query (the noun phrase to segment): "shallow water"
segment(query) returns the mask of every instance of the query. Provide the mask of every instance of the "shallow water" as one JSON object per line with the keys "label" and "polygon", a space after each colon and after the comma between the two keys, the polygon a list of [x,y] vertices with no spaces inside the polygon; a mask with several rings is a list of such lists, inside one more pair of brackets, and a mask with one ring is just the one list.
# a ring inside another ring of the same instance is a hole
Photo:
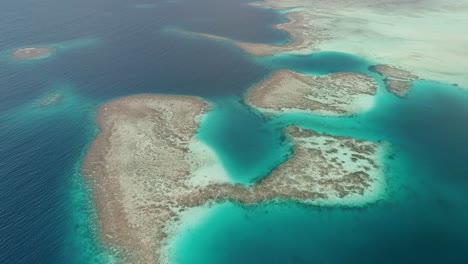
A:
{"label": "shallow water", "polygon": [[468,147],[465,139],[468,134],[467,122],[468,94],[455,88],[429,82],[417,82],[407,99],[381,97],[374,109],[367,113],[353,117],[343,118],[312,117],[304,114],[285,115],[272,121],[278,125],[296,124],[325,133],[340,135],[348,135],[371,140],[384,140],[392,143],[391,157],[386,162],[386,175],[389,187],[388,197],[376,204],[360,208],[341,208],[302,206],[296,203],[271,204],[247,207],[230,204],[223,204],[214,209],[209,218],[197,227],[190,230],[176,242],[177,254],[177,263],[439,263],[466,263],[468,259],[466,252],[468,245],[468,198],[467,191]]}
{"label": "shallow water", "polygon": [[[271,26],[283,20],[273,10],[247,7],[244,1],[123,1],[72,1],[46,0],[39,3],[28,1],[6,1],[0,10],[0,90],[0,202],[0,263],[107,263],[113,261],[112,250],[98,243],[95,216],[89,188],[79,174],[80,161],[95,133],[94,112],[98,105],[117,97],[138,93],[167,93],[201,95],[214,102],[215,109],[201,126],[198,136],[217,152],[235,182],[248,184],[265,175],[289,154],[289,148],[280,131],[286,125],[295,124],[322,132],[373,140],[384,140],[394,144],[387,172],[389,185],[394,187],[384,202],[364,208],[336,208],[304,207],[291,202],[244,207],[228,204],[216,206],[208,220],[177,239],[173,253],[180,263],[324,263],[427,262],[466,263],[468,209],[467,198],[468,142],[467,93],[450,86],[425,81],[417,82],[408,98],[399,99],[380,88],[376,107],[372,111],[351,117],[333,118],[296,114],[267,119],[243,105],[241,99],[243,91],[275,69],[286,68],[309,74],[322,74],[344,70],[369,74],[367,68],[370,62],[351,55],[331,52],[305,56],[278,56],[252,58],[226,43],[178,36],[163,30],[172,27],[221,35],[245,41],[283,43],[288,41],[286,34],[273,30]],[[17,47],[46,44],[54,46],[58,49],[47,59],[30,62],[18,62],[11,59],[8,52]],[[58,90],[65,99],[56,105],[44,108],[35,107],[38,98]]]}
{"label": "shallow water", "polygon": [[277,127],[269,125],[260,114],[255,112],[247,107],[236,97],[232,98],[230,97],[215,101],[215,108],[207,116],[203,121],[198,131],[197,137],[215,150],[227,171],[233,182],[244,184],[251,184],[268,174],[274,168],[288,157],[290,153],[290,146],[285,140],[284,136]]}
{"label": "shallow water", "polygon": [[370,112],[350,117],[323,117],[304,114],[287,114],[269,121],[279,127],[293,124],[328,134],[349,136],[370,140],[381,140],[392,143],[391,151],[386,161],[385,174],[389,192],[376,204],[357,208],[343,207],[339,208],[303,206],[294,202],[243,207],[235,204],[223,204],[214,209],[209,218],[180,237],[175,244],[179,251],[174,257],[178,263],[466,263],[468,259],[466,252],[468,248],[468,157],[467,128],[468,93],[455,87],[427,81],[418,81],[413,84],[413,89],[407,98],[400,99],[390,94],[379,95],[376,105]]}

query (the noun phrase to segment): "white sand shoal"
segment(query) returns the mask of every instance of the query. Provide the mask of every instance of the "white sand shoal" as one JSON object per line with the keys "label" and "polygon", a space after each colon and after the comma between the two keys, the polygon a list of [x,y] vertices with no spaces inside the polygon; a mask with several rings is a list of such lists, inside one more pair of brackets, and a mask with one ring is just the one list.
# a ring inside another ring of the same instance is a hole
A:
{"label": "white sand shoal", "polygon": [[218,156],[211,148],[201,141],[195,138],[193,138],[189,144],[188,158],[191,165],[191,173],[190,177],[187,181],[188,185],[199,186],[206,186],[210,184],[219,183],[227,183],[231,182],[230,178],[226,170],[222,164]]}

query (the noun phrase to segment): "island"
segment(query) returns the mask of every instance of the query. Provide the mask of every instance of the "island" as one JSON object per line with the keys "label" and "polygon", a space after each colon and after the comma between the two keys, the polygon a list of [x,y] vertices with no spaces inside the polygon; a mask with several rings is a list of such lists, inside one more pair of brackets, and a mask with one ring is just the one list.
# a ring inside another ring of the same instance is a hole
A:
{"label": "island", "polygon": [[373,105],[377,88],[377,83],[371,78],[363,74],[341,72],[320,76],[311,76],[302,74],[287,70],[279,70],[274,72],[264,80],[250,88],[247,92],[245,99],[246,103],[258,109],[263,112],[277,113],[288,112],[309,112],[324,115],[351,115],[365,110],[369,108]]}
{"label": "island", "polygon": [[369,70],[377,73],[380,75],[385,77],[384,81],[387,90],[400,97],[404,97],[408,92],[410,88],[411,82],[419,78],[418,76],[410,72],[403,69],[387,65],[374,65],[369,67]]}
{"label": "island", "polygon": [[285,134],[292,144],[292,150],[290,158],[252,186],[234,184],[217,175],[215,170],[202,168],[218,162],[212,150],[197,139],[196,132],[204,114],[211,109],[210,103],[198,97],[145,94],[125,97],[106,103],[99,108],[96,119],[100,131],[89,148],[82,165],[82,172],[92,187],[102,241],[118,249],[124,263],[167,263],[167,253],[161,252],[172,235],[169,230],[178,222],[183,212],[189,209],[229,200],[240,204],[251,204],[282,199],[314,204],[351,204],[361,198],[363,204],[374,201],[383,191],[384,184],[382,154],[385,149],[385,143],[363,141],[350,138],[324,135],[296,127],[285,128]]}
{"label": "island", "polygon": [[21,48],[14,51],[12,55],[15,58],[21,60],[28,60],[44,58],[50,55],[51,51],[51,49],[46,47],[30,47],[26,48]]}

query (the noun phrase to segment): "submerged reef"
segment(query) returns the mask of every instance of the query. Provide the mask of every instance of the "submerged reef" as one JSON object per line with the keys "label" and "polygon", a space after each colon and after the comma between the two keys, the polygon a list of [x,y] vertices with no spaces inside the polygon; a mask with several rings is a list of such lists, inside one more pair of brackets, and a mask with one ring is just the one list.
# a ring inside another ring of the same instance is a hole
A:
{"label": "submerged reef", "polygon": [[245,98],[246,102],[250,105],[264,112],[273,112],[278,113],[290,111],[302,111],[325,115],[350,115],[364,110],[373,105],[374,98],[377,88],[376,82],[371,78],[365,75],[354,73],[335,73],[322,76],[310,76],[287,70],[278,70],[261,82],[249,89]]}
{"label": "submerged reef", "polygon": [[59,104],[63,101],[64,97],[64,94],[60,91],[54,91],[42,97],[34,103],[34,106],[38,108],[42,108],[54,106]]}
{"label": "submerged reef", "polygon": [[46,47],[30,47],[28,48],[21,48],[14,51],[12,55],[15,58],[21,60],[28,60],[35,59],[44,58],[50,55],[51,51],[51,49]]}
{"label": "submerged reef", "polygon": [[292,127],[287,128],[285,133],[293,144],[291,158],[253,185],[238,185],[217,179],[218,175],[208,175],[210,180],[199,181],[199,172],[216,173],[211,170],[199,170],[203,166],[210,166],[208,161],[217,162],[209,151],[196,151],[203,144],[194,137],[201,116],[211,107],[208,103],[197,97],[160,95],[138,95],[118,99],[99,107],[97,122],[100,129],[84,160],[82,171],[91,184],[97,209],[102,240],[120,249],[124,263],[168,263],[161,250],[167,241],[172,226],[179,220],[180,214],[188,209],[226,200],[247,204],[283,199],[299,201],[305,203],[319,203],[331,201],[335,204],[346,204],[348,199],[354,202],[358,196],[363,200],[363,204],[374,201],[376,192],[382,192],[382,186],[380,153],[384,145],[377,142],[367,142],[344,137],[334,137]]}
{"label": "submerged reef", "polygon": [[406,95],[410,88],[411,82],[419,78],[417,75],[413,74],[408,71],[399,68],[386,65],[374,65],[369,67],[369,71],[370,70],[379,74],[385,77],[384,81],[387,90],[398,96],[402,97]]}

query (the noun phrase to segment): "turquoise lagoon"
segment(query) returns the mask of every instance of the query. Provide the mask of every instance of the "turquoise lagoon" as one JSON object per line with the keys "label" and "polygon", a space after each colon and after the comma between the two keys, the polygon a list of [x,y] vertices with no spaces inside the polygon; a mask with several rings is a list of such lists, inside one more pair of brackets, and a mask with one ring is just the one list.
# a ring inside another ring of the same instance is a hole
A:
{"label": "turquoise lagoon", "polygon": [[[327,117],[304,114],[287,114],[268,118],[243,104],[243,92],[274,70],[283,68],[314,75],[343,71],[364,73],[381,80],[367,69],[372,62],[347,54],[331,52],[300,56],[280,55],[262,58],[253,58],[226,43],[200,39],[182,38],[163,32],[168,27],[211,33],[245,41],[273,43],[287,43],[286,35],[273,29],[282,19],[276,11],[246,6],[247,1],[188,0],[184,1],[70,1],[46,0],[39,4],[29,0],[6,2],[0,11],[1,34],[0,83],[2,94],[0,98],[0,263],[111,263],[117,261],[112,249],[100,243],[90,188],[79,173],[80,161],[97,131],[93,119],[98,106],[112,99],[136,93],[161,93],[199,95],[213,102],[213,110],[202,123],[197,136],[215,150],[235,183],[252,184],[290,156],[290,144],[281,132],[285,126],[294,125],[324,133],[390,143],[385,176],[388,183],[388,191],[378,202],[364,206],[314,206],[288,201],[247,206],[231,203],[216,204],[205,219],[174,239],[172,254],[177,263],[204,264],[217,263],[468,263],[468,233],[468,92],[460,88],[431,81],[416,81],[407,98],[401,99],[379,88],[375,107],[364,113],[347,117]],[[19,47],[39,45],[43,43],[58,43],[59,51],[49,58],[25,63],[11,60],[7,52]],[[37,99],[57,91],[64,96],[59,104],[44,108],[35,107]],[[132,8],[146,5],[153,8]]]}

